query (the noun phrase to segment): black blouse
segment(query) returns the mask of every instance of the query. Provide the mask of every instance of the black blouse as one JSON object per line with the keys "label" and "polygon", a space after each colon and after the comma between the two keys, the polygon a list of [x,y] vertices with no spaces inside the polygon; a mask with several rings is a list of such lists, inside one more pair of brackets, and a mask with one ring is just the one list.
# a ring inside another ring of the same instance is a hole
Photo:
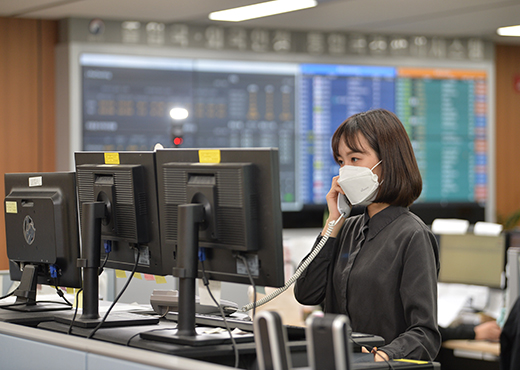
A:
{"label": "black blouse", "polygon": [[[367,213],[351,217],[346,220],[337,238],[330,238],[318,255],[296,282],[295,297],[301,303],[307,305],[324,304],[324,312],[348,314],[353,331],[378,335],[384,338],[386,344],[379,348],[388,354],[390,358],[402,358],[434,360],[440,347],[441,339],[437,325],[437,277],[439,269],[438,247],[434,235],[423,222],[406,208],[390,206],[370,218]],[[318,237],[315,247],[322,238]]]}

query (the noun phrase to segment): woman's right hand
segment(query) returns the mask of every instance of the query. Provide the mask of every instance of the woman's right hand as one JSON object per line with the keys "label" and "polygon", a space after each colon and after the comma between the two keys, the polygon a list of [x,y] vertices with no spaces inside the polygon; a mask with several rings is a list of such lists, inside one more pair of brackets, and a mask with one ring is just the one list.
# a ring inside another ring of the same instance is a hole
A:
{"label": "woman's right hand", "polygon": [[333,177],[331,187],[329,191],[326,196],[326,199],[328,207],[329,214],[329,218],[335,220],[341,215],[337,207],[338,199],[339,194],[345,194],[338,183],[339,176]]}
{"label": "woman's right hand", "polygon": [[[339,194],[345,194],[338,183],[339,176],[333,177],[331,187],[329,191],[326,196],[327,203],[329,215],[325,226],[322,233],[323,236],[327,228],[329,222],[337,220],[341,215],[338,209],[338,200]],[[344,218],[341,218],[341,220],[336,226],[333,230],[331,237],[335,237],[339,231],[344,221]]]}

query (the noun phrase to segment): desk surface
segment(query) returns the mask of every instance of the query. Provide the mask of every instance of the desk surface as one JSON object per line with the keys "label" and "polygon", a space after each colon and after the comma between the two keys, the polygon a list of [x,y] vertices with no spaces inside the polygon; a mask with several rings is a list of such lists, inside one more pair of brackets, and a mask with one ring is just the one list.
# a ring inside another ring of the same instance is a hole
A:
{"label": "desk surface", "polygon": [[498,342],[494,342],[478,340],[451,340],[443,342],[442,346],[449,349],[456,350],[463,350],[479,352],[487,353],[496,356],[500,356],[500,345]]}
{"label": "desk surface", "polygon": [[[146,331],[165,330],[176,329],[176,324],[162,321],[159,324],[139,326],[129,326],[110,328],[102,328],[97,331],[93,338],[106,342],[168,354],[179,355],[186,357],[202,359],[209,357],[226,356],[233,355],[233,349],[230,344],[226,344],[198,347],[147,340],[140,338],[139,334]],[[69,325],[50,321],[39,323],[38,328],[64,333],[67,332]],[[252,354],[256,353],[254,341],[250,343],[241,343],[237,345],[241,354]],[[82,337],[87,337],[93,329],[87,329],[74,327],[71,334]],[[306,341],[291,343],[296,348],[305,349]]]}

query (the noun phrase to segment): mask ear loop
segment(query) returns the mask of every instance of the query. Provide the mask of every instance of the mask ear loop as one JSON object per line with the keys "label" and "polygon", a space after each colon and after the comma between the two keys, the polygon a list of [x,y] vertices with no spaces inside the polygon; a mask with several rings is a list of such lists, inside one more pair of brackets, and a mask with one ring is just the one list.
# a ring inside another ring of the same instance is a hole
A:
{"label": "mask ear loop", "polygon": [[[373,169],[379,165],[382,161],[381,159],[380,161],[373,166],[371,170],[372,172],[373,170]],[[383,181],[382,179],[380,183],[378,180],[378,186],[379,186],[384,182],[384,178]]]}
{"label": "mask ear loop", "polygon": [[382,161],[381,159],[380,161],[371,168],[371,171],[373,171],[373,169],[377,167]]}

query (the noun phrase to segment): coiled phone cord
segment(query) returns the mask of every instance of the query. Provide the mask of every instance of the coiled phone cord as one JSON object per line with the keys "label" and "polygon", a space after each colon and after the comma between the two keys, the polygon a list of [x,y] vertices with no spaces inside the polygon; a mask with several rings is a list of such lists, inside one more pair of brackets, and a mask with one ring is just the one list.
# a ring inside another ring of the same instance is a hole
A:
{"label": "coiled phone cord", "polygon": [[268,295],[255,302],[250,303],[242,307],[239,311],[241,312],[245,312],[249,311],[255,307],[261,306],[267,303],[275,298],[288,289],[300,276],[303,272],[310,264],[319,253],[329,238],[331,233],[334,228],[339,222],[344,215],[342,215],[336,220],[329,222],[328,226],[323,236],[318,244],[307,257],[300,265],[295,272],[287,282],[284,286],[277,289]]}

